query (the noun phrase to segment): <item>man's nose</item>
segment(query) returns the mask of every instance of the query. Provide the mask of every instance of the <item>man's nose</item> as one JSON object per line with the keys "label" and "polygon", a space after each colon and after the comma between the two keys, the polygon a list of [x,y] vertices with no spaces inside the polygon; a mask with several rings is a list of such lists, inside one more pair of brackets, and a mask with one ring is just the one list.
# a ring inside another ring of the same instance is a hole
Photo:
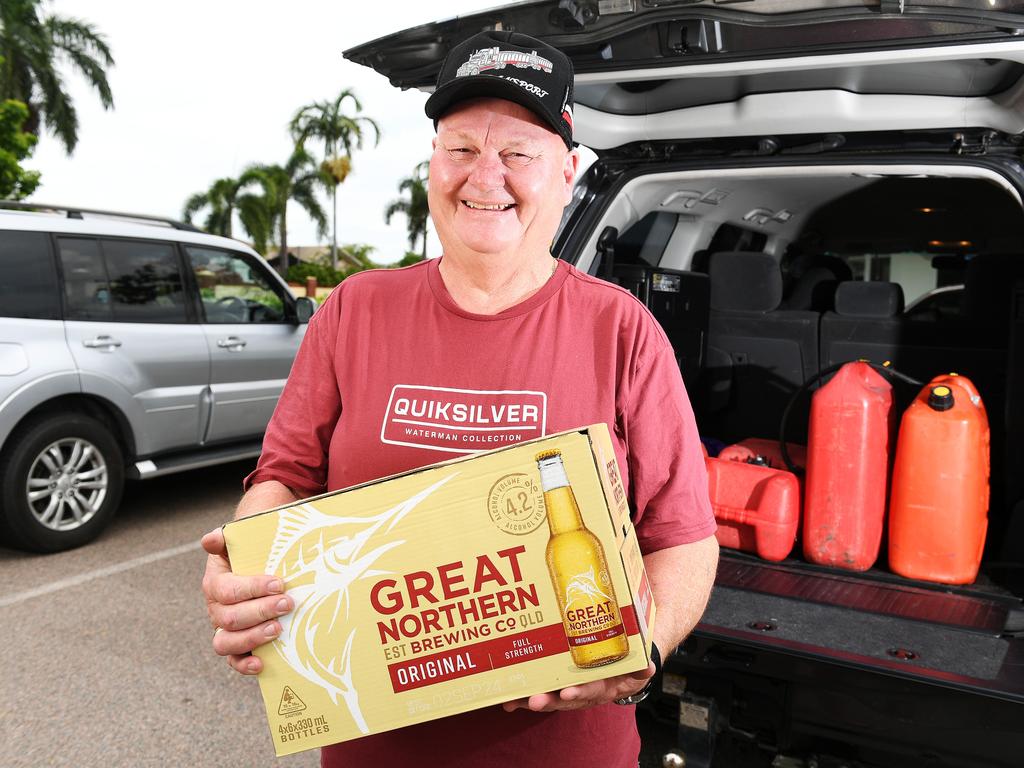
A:
{"label": "man's nose", "polygon": [[482,190],[487,190],[504,187],[504,179],[506,168],[499,154],[495,151],[483,151],[475,158],[469,178],[470,183]]}

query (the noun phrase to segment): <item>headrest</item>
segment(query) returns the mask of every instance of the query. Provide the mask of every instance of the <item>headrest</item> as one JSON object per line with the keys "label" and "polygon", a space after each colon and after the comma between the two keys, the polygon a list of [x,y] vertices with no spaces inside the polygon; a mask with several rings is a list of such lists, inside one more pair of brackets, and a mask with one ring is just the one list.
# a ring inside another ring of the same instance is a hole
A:
{"label": "headrest", "polygon": [[776,309],[781,302],[783,285],[779,265],[772,256],[761,252],[719,252],[711,255],[709,262],[709,273],[711,288],[711,309],[719,311],[765,313]]}
{"label": "headrest", "polygon": [[835,311],[841,315],[861,317],[887,318],[894,317],[902,312],[904,307],[903,291],[899,284],[881,281],[847,281],[839,284],[835,297]]}
{"label": "headrest", "polygon": [[834,295],[839,282],[853,280],[851,268],[839,257],[820,254],[801,258],[791,271],[792,282],[786,290],[786,297],[782,306],[786,309],[821,312],[834,311]]}
{"label": "headrest", "polygon": [[812,267],[801,275],[792,286],[784,305],[786,309],[822,312],[834,310],[834,296],[839,282],[831,271],[822,267]]}

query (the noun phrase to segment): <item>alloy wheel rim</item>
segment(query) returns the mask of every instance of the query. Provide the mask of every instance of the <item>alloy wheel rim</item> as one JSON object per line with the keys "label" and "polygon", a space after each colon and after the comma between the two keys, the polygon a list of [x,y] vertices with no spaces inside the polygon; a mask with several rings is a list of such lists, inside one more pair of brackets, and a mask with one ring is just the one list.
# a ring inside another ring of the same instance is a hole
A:
{"label": "alloy wheel rim", "polygon": [[28,475],[26,494],[29,508],[37,522],[53,531],[69,531],[79,528],[94,517],[104,502],[109,488],[109,478],[107,464],[99,450],[90,442],[82,438],[65,438],[52,443],[42,450],[33,462]]}

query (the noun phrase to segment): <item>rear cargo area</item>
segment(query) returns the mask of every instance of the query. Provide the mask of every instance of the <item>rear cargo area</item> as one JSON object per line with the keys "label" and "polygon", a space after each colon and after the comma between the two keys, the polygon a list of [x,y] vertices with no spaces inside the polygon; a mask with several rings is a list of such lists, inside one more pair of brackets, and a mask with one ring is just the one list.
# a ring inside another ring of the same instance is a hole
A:
{"label": "rear cargo area", "polygon": [[[1024,219],[1019,195],[1009,186],[963,172],[960,179],[925,173],[794,179],[795,172],[776,182],[763,177],[687,179],[636,188],[631,197],[641,216],[615,239],[611,274],[648,304],[676,348],[702,436],[712,452],[747,438],[779,439],[784,411],[803,384],[828,367],[859,358],[884,363],[923,383],[954,370],[977,386],[989,420],[991,469],[987,535],[978,577],[970,584],[954,586],[900,577],[889,568],[885,536],[872,567],[858,571],[820,566],[803,557],[799,529],[790,554],[773,563],[750,551],[723,549],[716,588],[695,640],[704,654],[713,643],[749,648],[1010,701],[1024,702],[1024,659],[1016,636],[1024,630],[1024,460],[1017,436],[1024,433],[1024,402],[1010,395],[1024,387]],[[828,376],[793,401],[785,436],[795,445],[806,446],[811,397]],[[892,392],[896,423],[922,388],[895,381]],[[735,198],[732,216],[705,214],[710,193],[719,209]],[[690,673],[711,661],[683,653]],[[610,259],[599,250],[594,274],[608,268]],[[766,221],[796,221],[795,228],[765,226]]]}

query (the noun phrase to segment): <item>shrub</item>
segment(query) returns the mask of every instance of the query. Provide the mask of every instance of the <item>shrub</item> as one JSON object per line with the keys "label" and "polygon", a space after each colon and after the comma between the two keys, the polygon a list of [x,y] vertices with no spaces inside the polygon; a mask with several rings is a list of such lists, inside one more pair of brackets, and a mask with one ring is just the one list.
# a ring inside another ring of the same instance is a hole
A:
{"label": "shrub", "polygon": [[347,272],[333,269],[329,265],[305,262],[300,262],[290,266],[287,272],[287,279],[291,282],[304,283],[307,277],[316,277],[318,285],[328,287],[336,286],[347,276]]}

